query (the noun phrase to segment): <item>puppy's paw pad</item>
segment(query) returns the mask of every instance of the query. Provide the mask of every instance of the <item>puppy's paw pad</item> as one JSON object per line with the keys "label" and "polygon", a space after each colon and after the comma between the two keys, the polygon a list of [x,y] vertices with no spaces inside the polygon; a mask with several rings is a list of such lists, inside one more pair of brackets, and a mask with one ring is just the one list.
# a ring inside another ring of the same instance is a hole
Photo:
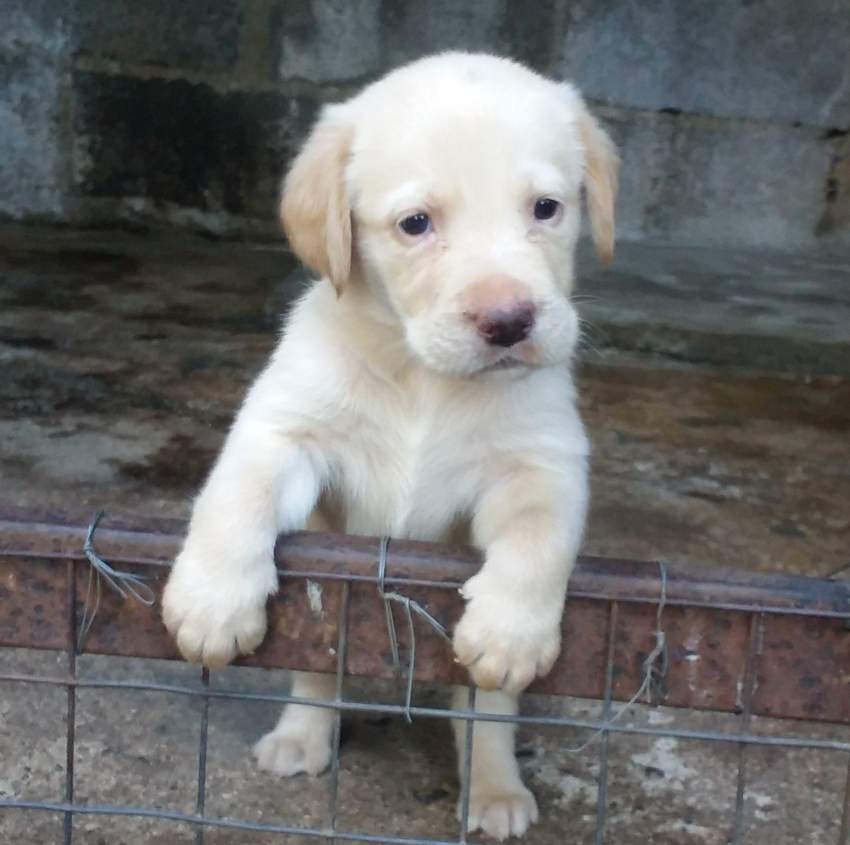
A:
{"label": "puppy's paw pad", "polygon": [[303,772],[315,777],[328,767],[331,757],[331,748],[329,742],[271,731],[258,741],[254,748],[254,755],[260,769],[287,777]]}
{"label": "puppy's paw pad", "polygon": [[475,790],[470,797],[468,832],[479,830],[500,842],[510,837],[522,837],[530,826],[538,820],[538,808],[533,794],[521,784],[514,788],[489,787],[481,790]]}

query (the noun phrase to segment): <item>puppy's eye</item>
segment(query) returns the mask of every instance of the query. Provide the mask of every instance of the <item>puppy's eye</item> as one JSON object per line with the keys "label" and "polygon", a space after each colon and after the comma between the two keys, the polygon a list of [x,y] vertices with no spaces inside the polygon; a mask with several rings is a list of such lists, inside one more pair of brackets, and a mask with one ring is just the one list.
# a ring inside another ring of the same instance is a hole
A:
{"label": "puppy's eye", "polygon": [[543,221],[552,219],[557,213],[560,207],[560,203],[556,200],[549,198],[540,198],[535,202],[534,209],[534,215],[535,219]]}
{"label": "puppy's eye", "polygon": [[400,229],[409,236],[413,237],[420,236],[428,232],[431,227],[431,220],[428,214],[423,212],[419,212],[402,219],[398,224]]}

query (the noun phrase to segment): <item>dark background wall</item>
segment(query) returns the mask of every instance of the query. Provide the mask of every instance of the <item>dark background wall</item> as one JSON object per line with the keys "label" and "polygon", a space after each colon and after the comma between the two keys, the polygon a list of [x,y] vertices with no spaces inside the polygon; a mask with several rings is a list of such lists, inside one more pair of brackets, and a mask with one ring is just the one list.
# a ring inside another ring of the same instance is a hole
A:
{"label": "dark background wall", "polygon": [[0,0],[0,216],[19,220],[88,225],[178,226],[216,234],[266,237],[276,234],[275,205],[280,176],[322,102],[342,98],[389,67],[436,50],[455,48],[485,50],[514,56],[546,74],[575,80],[621,144],[624,162],[619,231],[624,238],[700,244],[754,245],[781,248],[850,247],[850,4],[845,0],[586,0],[393,2],[389,0]]}

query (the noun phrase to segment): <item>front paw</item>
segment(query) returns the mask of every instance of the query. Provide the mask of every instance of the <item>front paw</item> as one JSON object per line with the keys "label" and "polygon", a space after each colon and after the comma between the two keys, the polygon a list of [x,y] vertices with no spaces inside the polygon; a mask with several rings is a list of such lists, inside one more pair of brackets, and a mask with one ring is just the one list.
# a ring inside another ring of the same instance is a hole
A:
{"label": "front paw", "polygon": [[465,583],[462,593],[468,601],[467,608],[454,632],[454,648],[459,661],[468,668],[473,682],[482,689],[503,689],[508,692],[519,693],[536,677],[548,674],[560,651],[560,605],[546,608],[530,602],[528,598],[511,594],[502,586],[494,585],[479,574]]}
{"label": "front paw", "polygon": [[276,588],[276,572],[272,563],[262,567],[230,565],[230,571],[223,572],[184,550],[176,561],[162,597],[163,619],[184,658],[191,662],[199,662],[210,668],[221,667],[232,661],[237,655],[251,653],[263,640],[267,626],[265,605],[268,597]]}

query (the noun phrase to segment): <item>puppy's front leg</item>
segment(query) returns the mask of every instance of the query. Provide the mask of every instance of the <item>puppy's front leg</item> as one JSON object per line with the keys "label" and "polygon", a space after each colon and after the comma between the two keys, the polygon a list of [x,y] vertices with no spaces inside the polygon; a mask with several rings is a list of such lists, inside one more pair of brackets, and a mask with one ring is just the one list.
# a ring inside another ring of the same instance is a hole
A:
{"label": "puppy's front leg", "polygon": [[483,689],[503,689],[517,694],[537,676],[547,674],[559,654],[561,621],[568,577],[571,573],[583,529],[587,505],[586,458],[575,455],[563,468],[553,469],[557,462],[541,460],[537,466],[517,466],[510,468],[482,495],[473,518],[473,541],[484,550],[485,560],[480,572],[464,584],[462,592],[468,603],[455,632],[454,645],[459,660],[468,667],[474,682]]}
{"label": "puppy's front leg", "polygon": [[[277,532],[301,529],[318,498],[322,477],[316,457],[296,441],[280,424],[271,423],[250,395],[203,490],[196,501],[184,546],[175,562],[163,595],[163,618],[184,657],[211,667],[225,665],[239,653],[251,653],[262,640],[266,629],[266,600],[277,588],[277,575],[273,560],[273,550]],[[260,396],[264,392],[255,387],[252,396]]]}
{"label": "puppy's front leg", "polygon": [[[538,818],[538,809],[534,796],[523,783],[514,750],[516,724],[483,720],[475,722],[473,732],[468,825],[468,833],[479,829],[500,841],[510,836],[522,836]],[[504,715],[515,715],[518,711],[518,697],[501,692],[475,690],[475,711]],[[458,756],[459,779],[462,783],[466,775],[465,757],[467,720],[454,720],[453,724]],[[453,707],[458,710],[466,710],[468,706],[468,692],[466,688],[456,688],[453,699]],[[462,805],[458,804],[458,818],[462,816]]]}

